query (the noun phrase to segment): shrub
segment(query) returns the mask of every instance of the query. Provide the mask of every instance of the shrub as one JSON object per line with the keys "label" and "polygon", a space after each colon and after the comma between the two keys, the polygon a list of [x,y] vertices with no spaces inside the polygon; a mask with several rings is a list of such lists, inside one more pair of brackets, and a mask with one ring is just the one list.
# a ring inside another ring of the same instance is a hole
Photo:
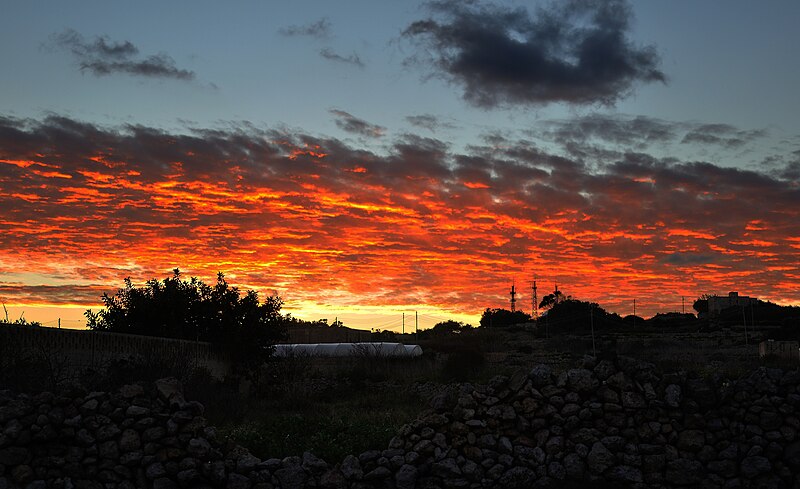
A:
{"label": "shrub", "polygon": [[175,268],[173,276],[160,281],[156,279],[149,280],[143,287],[134,287],[129,277],[124,280],[125,286],[113,296],[103,294],[102,299],[105,308],[97,313],[86,311],[87,326],[93,330],[207,341],[222,346],[231,359],[234,371],[255,380],[260,366],[271,356],[275,343],[286,336],[285,320],[280,314],[282,300],[277,296],[270,296],[260,303],[257,292],[251,290],[242,295],[237,287],[229,286],[222,273],[218,274],[217,283],[212,287],[193,277],[189,280],[182,280],[179,270]]}

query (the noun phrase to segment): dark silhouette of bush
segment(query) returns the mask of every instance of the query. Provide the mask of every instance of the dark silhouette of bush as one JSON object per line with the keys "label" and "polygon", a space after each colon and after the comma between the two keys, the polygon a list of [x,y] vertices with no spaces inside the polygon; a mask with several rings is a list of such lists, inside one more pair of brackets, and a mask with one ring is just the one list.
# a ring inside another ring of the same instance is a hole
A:
{"label": "dark silhouette of bush", "polygon": [[690,313],[669,312],[667,313],[658,313],[646,321],[646,325],[658,328],[662,330],[697,330],[701,325],[705,324],[705,321],[699,320],[695,315]]}
{"label": "dark silhouette of bush", "polygon": [[431,328],[419,332],[419,336],[426,339],[429,338],[456,335],[469,331],[473,329],[471,325],[453,320],[447,320],[438,323]]}
{"label": "dark silhouette of bush", "polygon": [[596,330],[603,328],[606,322],[607,312],[602,308],[598,304],[574,299],[566,299],[553,305],[551,309],[546,312],[544,320],[547,322],[550,334],[554,334],[578,332],[590,331],[593,322]]}
{"label": "dark silhouette of bush", "polygon": [[503,309],[495,309],[487,308],[483,313],[480,322],[480,327],[488,327],[492,328],[513,326],[513,325],[532,322],[533,320],[531,316],[521,311],[511,311]]}
{"label": "dark silhouette of bush", "polygon": [[190,280],[182,280],[179,269],[175,269],[173,276],[160,281],[156,279],[149,280],[143,287],[135,287],[129,278],[124,279],[125,286],[114,295],[103,294],[104,309],[98,312],[86,311],[87,326],[93,330],[184,339],[210,342],[221,346],[229,356],[235,373],[254,379],[261,365],[268,359],[274,350],[274,344],[286,336],[286,328],[280,312],[282,301],[279,296],[270,296],[260,303],[257,292],[250,290],[244,294],[226,282],[222,273],[218,273],[216,285],[210,286],[193,276]]}
{"label": "dark silhouette of bush", "polygon": [[708,296],[703,295],[697,299],[693,303],[693,309],[699,314],[708,314]]}

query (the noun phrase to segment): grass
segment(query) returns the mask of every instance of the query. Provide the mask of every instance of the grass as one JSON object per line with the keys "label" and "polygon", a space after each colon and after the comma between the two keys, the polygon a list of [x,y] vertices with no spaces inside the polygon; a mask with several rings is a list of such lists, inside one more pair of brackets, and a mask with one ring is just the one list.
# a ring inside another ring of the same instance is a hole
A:
{"label": "grass", "polygon": [[340,462],[346,455],[360,453],[367,450],[385,448],[401,426],[415,419],[427,406],[427,399],[421,399],[414,388],[414,383],[466,381],[485,381],[498,370],[486,363],[484,353],[489,342],[482,336],[465,335],[461,338],[445,338],[428,342],[423,357],[412,359],[399,359],[360,357],[339,359],[292,358],[278,361],[270,366],[270,382],[251,399],[239,404],[240,413],[231,415],[230,403],[218,404],[209,398],[206,414],[210,422],[218,426],[222,435],[245,447],[260,458],[281,458],[309,451],[331,463]]}
{"label": "grass", "polygon": [[[102,382],[92,385],[93,389],[111,388],[126,383],[172,375],[180,378],[184,385],[186,397],[204,403],[209,424],[218,427],[221,435],[247,448],[259,458],[281,458],[309,451],[331,463],[338,463],[347,455],[385,447],[400,427],[416,418],[427,405],[427,399],[420,399],[415,383],[485,382],[498,373],[506,375],[544,361],[557,370],[572,367],[583,355],[592,353],[591,337],[587,335],[558,335],[540,339],[528,330],[479,329],[455,335],[419,335],[425,354],[419,359],[397,359],[362,357],[333,359],[290,358],[272,362],[262,372],[263,384],[246,396],[241,395],[237,381],[216,382],[203,370],[190,371],[179,362],[117,362],[109,367]],[[758,360],[754,344],[744,346],[742,338],[735,337],[732,343],[719,336],[690,333],[670,334],[648,332],[647,334],[601,335],[597,338],[598,354],[610,350],[652,362],[662,371],[694,370],[703,375],[719,374],[734,379],[760,365],[784,365],[778,360]],[[0,385],[12,387],[29,379],[24,373],[36,372],[45,379],[45,365],[34,364],[17,352],[7,351],[0,358]]]}
{"label": "grass", "polygon": [[255,402],[240,422],[229,422],[220,426],[220,434],[245,447],[255,455],[263,459],[275,457],[280,458],[290,455],[300,455],[306,450],[331,463],[340,462],[346,455],[360,453],[367,450],[384,448],[402,425],[414,419],[420,411],[420,400],[404,395],[383,395],[366,392],[349,392],[337,399],[309,402],[305,405],[293,408],[282,400]]}

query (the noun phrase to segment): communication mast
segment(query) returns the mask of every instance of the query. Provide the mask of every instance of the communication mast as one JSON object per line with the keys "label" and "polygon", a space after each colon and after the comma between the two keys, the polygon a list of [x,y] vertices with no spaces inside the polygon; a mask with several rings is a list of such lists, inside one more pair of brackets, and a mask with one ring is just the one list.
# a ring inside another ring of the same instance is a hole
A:
{"label": "communication mast", "polygon": [[532,286],[532,311],[534,320],[538,320],[539,315],[538,310],[538,305],[537,286],[535,277]]}
{"label": "communication mast", "polygon": [[510,293],[511,300],[510,298],[510,304],[511,312],[515,312],[516,295],[515,286],[515,285],[512,281],[512,285]]}

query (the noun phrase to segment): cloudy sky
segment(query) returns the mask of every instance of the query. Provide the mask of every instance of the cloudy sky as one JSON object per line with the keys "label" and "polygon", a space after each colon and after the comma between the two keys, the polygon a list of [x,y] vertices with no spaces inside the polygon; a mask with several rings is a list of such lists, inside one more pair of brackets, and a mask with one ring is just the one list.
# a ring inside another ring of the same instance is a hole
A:
{"label": "cloudy sky", "polygon": [[537,276],[541,297],[556,281],[566,294],[597,302],[623,315],[631,313],[634,298],[640,314],[677,310],[700,294],[736,291],[781,303],[800,303],[800,69],[796,54],[800,3],[771,1],[588,2],[475,2],[315,1],[33,2],[10,0],[0,20],[0,298],[14,315],[51,322],[55,316],[76,319],[129,276],[136,282],[167,276],[173,267],[210,281],[221,270],[236,285],[282,296],[293,315],[310,319],[340,317],[350,326],[398,330],[402,312],[420,311],[424,328],[443,318],[475,322],[485,307],[507,307],[509,285],[515,280],[522,309],[530,313],[530,281]]}

